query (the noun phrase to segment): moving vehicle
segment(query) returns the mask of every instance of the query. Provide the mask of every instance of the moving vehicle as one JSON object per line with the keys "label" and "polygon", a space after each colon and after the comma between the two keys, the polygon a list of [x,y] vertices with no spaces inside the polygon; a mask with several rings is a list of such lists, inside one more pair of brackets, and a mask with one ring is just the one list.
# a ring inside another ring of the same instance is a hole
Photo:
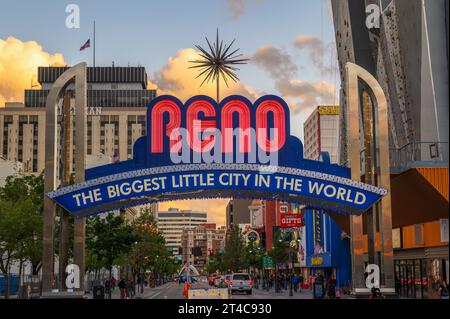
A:
{"label": "moving vehicle", "polygon": [[233,292],[238,291],[242,292],[243,291],[247,294],[252,294],[252,289],[253,283],[248,273],[234,273],[231,277],[228,287],[230,291],[231,295]]}

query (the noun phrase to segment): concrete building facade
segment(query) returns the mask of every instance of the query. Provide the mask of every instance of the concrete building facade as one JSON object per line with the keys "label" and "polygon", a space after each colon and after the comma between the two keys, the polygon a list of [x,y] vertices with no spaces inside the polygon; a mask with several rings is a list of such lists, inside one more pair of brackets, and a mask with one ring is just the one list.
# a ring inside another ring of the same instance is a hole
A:
{"label": "concrete building facade", "polygon": [[[367,0],[363,1],[343,0],[331,0],[332,6],[338,60],[341,79],[341,91],[340,98],[341,112],[340,117],[341,139],[345,139],[347,126],[346,99],[343,89],[346,62],[356,63],[369,71],[377,79],[386,95],[389,115],[389,136],[391,151],[391,167],[400,169],[416,162],[448,162],[448,118],[449,114],[448,85],[448,1],[442,0],[431,1],[417,0]],[[366,7],[371,4],[380,8],[379,27],[368,28],[366,21]],[[346,143],[340,143],[340,162],[344,163],[347,156]]]}
{"label": "concrete building facade", "polygon": [[[390,154],[390,185],[392,212],[392,234],[394,254],[395,290],[399,296],[418,298],[436,298],[436,291],[440,281],[448,282],[449,274],[448,233],[448,116],[449,107],[448,90],[448,40],[449,2],[444,0],[429,1],[425,0],[331,0],[337,52],[341,79],[340,110],[340,141],[339,162],[346,165],[347,151],[347,97],[345,93],[345,64],[349,62],[356,63],[371,73],[381,85],[387,99]],[[368,26],[366,10],[367,5],[374,5],[380,10],[379,25]],[[333,214],[333,218],[345,232],[351,236],[348,218]],[[381,231],[376,228],[374,242],[376,259],[380,252]],[[367,221],[364,221],[364,253],[368,252],[368,235],[366,231]],[[361,173],[365,174],[364,159],[362,155]],[[361,93],[360,108],[366,104]],[[363,261],[369,261],[366,254]]]}
{"label": "concrete building facade", "polygon": [[158,229],[163,235],[166,241],[166,245],[175,257],[181,258],[180,249],[182,245],[182,238],[183,230],[188,229],[192,229],[200,225],[207,223],[207,213],[203,212],[188,210],[180,210],[176,208],[171,208],[167,211],[158,211],[156,215],[157,219],[157,225]]}
{"label": "concrete building facade", "polygon": [[249,208],[252,204],[252,200],[233,199],[228,202],[226,210],[226,225],[229,230],[234,226],[238,226],[241,224],[250,224],[250,210]]}
{"label": "concrete building facade", "polygon": [[304,125],[304,156],[306,159],[317,160],[322,152],[328,152],[331,163],[338,163],[339,133],[339,106],[318,106],[311,114],[305,122]]}
{"label": "concrete building facade", "polygon": [[[104,154],[116,160],[126,160],[132,157],[132,146],[139,137],[146,134],[146,110],[149,103],[156,95],[156,90],[147,90],[147,75],[144,67],[116,67],[88,67],[87,72],[88,89],[87,94],[87,155],[93,155]],[[41,89],[24,90],[24,103],[6,103],[5,107],[0,108],[0,153],[6,160],[22,162],[26,171],[38,173],[42,172],[44,168],[45,136],[45,106],[46,98],[54,81],[65,71],[68,67],[38,67],[38,81],[41,85]],[[62,115],[62,98],[58,111],[60,123]],[[61,127],[58,127],[58,145],[61,145]],[[73,83],[65,90],[69,94],[73,94]],[[71,98],[71,105],[74,105],[74,98]],[[73,146],[73,129],[71,142]]]}
{"label": "concrete building facade", "polygon": [[216,229],[216,224],[204,224],[191,229],[184,229],[182,233],[182,259],[183,265],[187,264],[192,265],[200,272],[206,272],[206,268],[208,264],[209,257],[218,253],[222,253],[225,247],[226,231],[224,228]]}

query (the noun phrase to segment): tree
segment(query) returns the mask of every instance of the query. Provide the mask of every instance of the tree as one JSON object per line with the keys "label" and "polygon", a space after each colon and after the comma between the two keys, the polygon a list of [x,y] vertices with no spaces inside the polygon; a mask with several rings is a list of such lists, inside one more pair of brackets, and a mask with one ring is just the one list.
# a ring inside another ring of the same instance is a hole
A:
{"label": "tree", "polygon": [[86,235],[86,245],[89,264],[89,267],[103,267],[109,270],[109,280],[112,276],[112,267],[123,257],[130,252],[132,246],[138,239],[138,237],[131,226],[126,224],[123,216],[110,213],[108,215],[104,216],[97,215],[88,219]]}
{"label": "tree", "polygon": [[249,241],[248,245],[246,246],[245,253],[245,263],[247,267],[251,267],[260,269],[261,267],[262,269],[262,259],[264,255],[262,249],[253,241]]}
{"label": "tree", "polygon": [[289,255],[288,250],[286,246],[282,241],[276,240],[273,245],[272,249],[269,251],[269,255],[274,261],[277,264],[287,263],[289,260]]}
{"label": "tree", "polygon": [[239,271],[239,269],[245,268],[245,245],[244,240],[239,228],[237,226],[233,226],[230,236],[226,243],[223,256],[223,261],[226,268],[235,272]]}
{"label": "tree", "polygon": [[150,208],[147,207],[141,210],[140,214],[131,224],[138,237],[137,241],[133,246],[129,256],[129,262],[133,269],[134,276],[135,275],[146,270],[151,270],[155,273],[164,274],[171,274],[175,272],[177,267],[174,260],[170,257],[166,247],[166,243],[164,237],[158,230]]}
{"label": "tree", "polygon": [[209,257],[208,261],[207,268],[208,273],[214,273],[218,271],[221,272],[222,272],[227,269],[226,268],[223,261],[223,254],[218,252],[216,252],[213,256],[212,253]]}
{"label": "tree", "polygon": [[5,288],[4,290],[5,298],[9,298],[9,268],[11,263],[14,259],[19,247],[19,242],[17,239],[17,232],[20,222],[18,218],[17,206],[10,202],[6,202],[0,201],[0,270],[5,278]]}
{"label": "tree", "polygon": [[[6,179],[5,186],[0,187],[0,256],[2,256],[0,263],[0,269],[5,276],[7,285],[9,282],[9,267],[12,261],[18,260],[20,264],[19,276],[22,276],[22,264],[27,260],[32,264],[33,274],[37,274],[42,264],[42,219],[44,188],[43,175],[35,176],[31,175],[18,177],[10,176]],[[9,289],[5,289],[5,296],[7,297]]]}

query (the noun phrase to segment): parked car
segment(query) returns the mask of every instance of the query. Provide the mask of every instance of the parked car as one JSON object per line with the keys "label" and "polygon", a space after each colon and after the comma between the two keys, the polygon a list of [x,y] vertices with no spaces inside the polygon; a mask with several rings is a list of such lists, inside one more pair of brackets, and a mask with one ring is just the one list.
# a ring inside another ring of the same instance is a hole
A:
{"label": "parked car", "polygon": [[252,294],[252,289],[253,283],[248,273],[234,273],[231,277],[228,286],[229,289],[231,294],[233,294],[233,292],[238,291],[242,292],[243,291],[247,294]]}
{"label": "parked car", "polygon": [[218,288],[223,288],[225,286],[224,281],[224,276],[222,275],[216,275],[218,276],[214,277],[214,286]]}

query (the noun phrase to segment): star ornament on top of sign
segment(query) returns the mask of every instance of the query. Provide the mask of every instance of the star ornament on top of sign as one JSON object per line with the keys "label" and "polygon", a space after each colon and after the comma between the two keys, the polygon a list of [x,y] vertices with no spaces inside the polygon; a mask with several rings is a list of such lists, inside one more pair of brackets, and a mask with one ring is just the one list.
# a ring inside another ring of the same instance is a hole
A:
{"label": "star ornament on top of sign", "polygon": [[241,48],[231,49],[231,48],[235,41],[235,39],[229,44],[224,44],[222,39],[219,41],[218,29],[216,35],[216,40],[212,45],[206,36],[205,38],[208,46],[207,50],[199,45],[194,45],[200,52],[199,54],[202,59],[193,60],[188,62],[196,64],[188,68],[193,69],[198,69],[199,73],[196,78],[203,77],[203,80],[200,85],[201,86],[205,83],[212,82],[216,82],[217,90],[217,102],[219,102],[219,82],[221,78],[225,83],[229,88],[228,81],[230,79],[237,83],[239,79],[236,73],[239,69],[235,66],[245,64],[251,59],[243,58],[243,54],[239,54],[238,52]]}

